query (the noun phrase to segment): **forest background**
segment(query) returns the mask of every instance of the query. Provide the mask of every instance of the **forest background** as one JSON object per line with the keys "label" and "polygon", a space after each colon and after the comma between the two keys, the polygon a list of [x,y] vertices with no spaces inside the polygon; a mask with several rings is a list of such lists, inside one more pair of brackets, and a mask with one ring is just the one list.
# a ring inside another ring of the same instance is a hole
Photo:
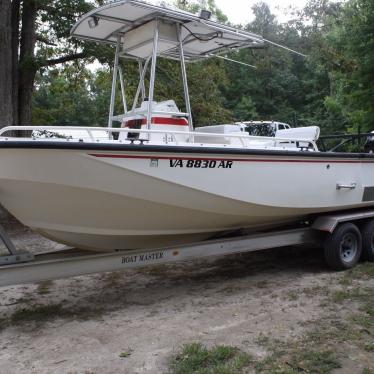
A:
{"label": "forest background", "polygon": [[[296,126],[319,125],[323,134],[374,131],[374,0],[350,0],[343,2],[324,0],[310,0],[302,10],[291,13],[287,22],[279,23],[264,1],[253,6],[254,20],[248,24],[235,26],[259,34],[272,41],[287,46],[307,56],[303,57],[272,45],[263,49],[234,51],[228,57],[256,66],[254,69],[214,58],[199,63],[189,64],[187,68],[195,127],[246,120],[277,120]],[[103,0],[0,0],[0,127],[14,124],[106,126],[109,106],[114,48],[68,39],[71,27],[79,17],[93,7],[105,4]],[[179,107],[184,110],[183,89],[178,63],[168,60],[161,60],[157,69],[156,100],[174,99]],[[126,92],[128,97],[132,97],[138,83],[138,66],[136,62],[125,60],[120,62],[126,74]],[[232,24],[212,0],[204,2],[219,21]],[[174,5],[197,13],[202,4],[176,0]],[[117,110],[122,106],[118,94]]]}

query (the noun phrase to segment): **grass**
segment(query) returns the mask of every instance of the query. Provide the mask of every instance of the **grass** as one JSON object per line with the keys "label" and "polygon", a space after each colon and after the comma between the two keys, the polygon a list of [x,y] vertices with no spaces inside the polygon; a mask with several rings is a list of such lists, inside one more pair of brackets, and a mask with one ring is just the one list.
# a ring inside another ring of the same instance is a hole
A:
{"label": "grass", "polygon": [[289,301],[295,301],[299,299],[299,295],[294,291],[289,291],[291,292],[288,292],[287,296]]}
{"label": "grass", "polygon": [[368,330],[371,329],[374,333],[374,319],[372,316],[363,314],[352,315],[352,320],[355,324]]}
{"label": "grass", "polygon": [[263,347],[267,347],[271,344],[271,340],[270,337],[261,333],[255,341],[258,345]]}
{"label": "grass", "polygon": [[304,288],[300,291],[306,296],[309,298],[315,297],[318,296],[326,296],[328,293],[328,286],[326,285],[316,285],[316,286],[305,288]]}
{"label": "grass", "polygon": [[128,350],[121,353],[119,355],[120,358],[126,358],[130,357],[133,352],[133,350],[132,349],[128,349]]}
{"label": "grass", "polygon": [[[351,306],[354,302],[356,305],[357,311],[349,313],[346,319],[344,328],[339,327],[333,331],[333,326],[326,326],[326,330],[336,339],[354,342],[358,346],[369,352],[373,344],[370,344],[370,338],[372,341],[374,334],[374,287],[361,287],[357,282],[354,286],[350,286],[350,288],[344,287],[340,290],[332,292],[330,297],[331,301],[340,304],[349,303]],[[359,270],[352,269],[351,274],[344,277],[348,277],[353,274],[371,277],[372,271],[374,268],[374,264],[363,264]]]}
{"label": "grass", "polygon": [[276,350],[262,361],[258,362],[255,368],[257,373],[288,374],[294,374],[302,372],[316,374],[328,374],[333,370],[341,367],[341,366],[335,353],[330,350],[309,350],[304,347],[304,349],[296,348],[290,351],[284,350]]}
{"label": "grass", "polygon": [[[374,350],[373,338],[374,334],[374,288],[365,286],[365,281],[371,280],[374,274],[374,263],[364,263],[347,272],[339,279],[332,289],[328,287],[317,287],[313,289],[304,289],[304,293],[310,296],[324,296],[324,305],[327,309],[324,317],[313,322],[313,327],[298,339],[286,341],[274,340],[267,336],[260,334],[256,341],[258,345],[263,347],[268,351],[268,355],[262,360],[255,363],[255,372],[260,373],[278,374],[315,373],[327,374],[340,367],[340,357],[344,357],[345,353],[341,351],[341,347],[348,344],[363,353],[371,354]],[[374,374],[373,368],[366,368],[361,374]],[[293,295],[288,293],[288,299],[292,301]],[[340,288],[336,289],[337,284]]]}
{"label": "grass", "polygon": [[336,353],[330,350],[297,350],[291,357],[291,362],[292,368],[298,372],[301,370],[302,371],[310,373],[321,373],[319,374],[330,373],[334,369],[342,367],[338,360]]}
{"label": "grass", "polygon": [[374,263],[370,262],[364,262],[366,263],[361,263],[354,267],[353,269],[347,270],[344,272],[342,277],[340,281],[342,283],[350,284],[352,280],[364,279],[368,279],[374,277]]}
{"label": "grass", "polygon": [[8,325],[8,321],[6,319],[2,318],[0,318],[0,332],[2,332]]}
{"label": "grass", "polygon": [[110,288],[114,288],[118,286],[120,282],[123,278],[124,277],[123,272],[112,272],[110,273],[106,273],[101,276],[102,283],[105,283],[105,287]]}
{"label": "grass", "polygon": [[[324,318],[315,322],[314,327],[307,335],[307,339],[314,344],[323,344],[326,346],[334,346],[334,344],[340,345],[347,342],[355,346],[359,349],[370,353],[374,346],[372,342],[374,334],[374,288],[361,288],[357,285],[351,289],[344,289],[332,292],[330,296],[330,303],[345,304],[349,305],[349,310],[344,310],[337,314],[331,313]],[[356,306],[352,311],[352,305]]]}
{"label": "grass", "polygon": [[347,300],[347,301],[351,301],[364,302],[368,300],[368,297],[373,293],[372,288],[367,287],[367,288],[362,287],[361,288],[359,284],[357,284],[353,286],[348,287],[350,288],[344,287],[339,290],[334,291],[330,293],[330,300],[336,303],[342,303]]}
{"label": "grass", "polygon": [[50,293],[51,291],[50,289],[53,285],[54,284],[53,281],[43,281],[38,284],[37,291],[39,295],[45,295]]}
{"label": "grass", "polygon": [[309,373],[329,374],[333,370],[341,367],[338,356],[335,352],[327,347],[322,340],[328,336],[320,334],[318,335],[307,334],[301,339],[290,341],[273,340],[268,337],[261,334],[255,343],[265,347],[270,353],[262,360],[256,362],[255,367],[255,373],[284,374],[294,374],[302,372]]}
{"label": "grass", "polygon": [[359,309],[360,311],[365,313],[370,316],[374,319],[374,290],[372,289],[368,289],[367,296],[367,297],[362,303]]}
{"label": "grass", "polygon": [[349,291],[343,290],[337,290],[339,291],[334,291],[331,295],[331,301],[334,303],[341,303],[351,298],[351,294]]}
{"label": "grass", "polygon": [[367,298],[368,294],[365,289],[358,288],[360,287],[358,286],[353,286],[349,288],[343,287],[343,289],[337,290],[330,293],[330,298],[332,302],[337,303],[342,303],[346,301],[359,301],[359,302],[363,301]]}
{"label": "grass", "polygon": [[183,346],[181,352],[176,355],[173,359],[170,366],[171,367],[170,374],[238,374],[252,362],[252,358],[249,354],[245,353],[234,347],[221,345],[209,349],[200,343],[191,343]]}
{"label": "grass", "polygon": [[374,263],[372,262],[366,262],[356,266],[356,267],[351,270],[354,273],[360,274],[369,277],[374,277]]}
{"label": "grass", "polygon": [[25,322],[32,322],[41,323],[46,322],[60,318],[85,320],[92,319],[101,315],[103,311],[102,309],[94,309],[82,307],[78,308],[79,309],[69,308],[70,309],[65,308],[60,304],[52,304],[44,305],[36,304],[26,308],[22,308],[15,311],[11,316],[10,321],[14,324],[19,324]]}
{"label": "grass", "polygon": [[19,309],[14,312],[11,317],[11,321],[14,323],[36,321],[45,321],[49,320],[54,319],[63,314],[63,307],[59,304],[51,304],[49,305],[35,305],[31,307]]}

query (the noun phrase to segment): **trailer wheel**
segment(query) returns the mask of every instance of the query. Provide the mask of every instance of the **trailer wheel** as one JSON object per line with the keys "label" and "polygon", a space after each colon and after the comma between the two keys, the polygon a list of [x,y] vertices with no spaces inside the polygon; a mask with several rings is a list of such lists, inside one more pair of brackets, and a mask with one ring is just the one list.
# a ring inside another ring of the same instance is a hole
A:
{"label": "trailer wheel", "polygon": [[362,238],[362,259],[366,261],[369,261],[374,262],[374,220],[370,220],[363,225],[361,230]]}
{"label": "trailer wheel", "polygon": [[345,270],[354,267],[360,259],[362,250],[362,239],[361,234],[357,226],[351,223],[345,223],[338,226],[332,234],[327,237],[324,244],[326,261],[331,268],[335,270]]}

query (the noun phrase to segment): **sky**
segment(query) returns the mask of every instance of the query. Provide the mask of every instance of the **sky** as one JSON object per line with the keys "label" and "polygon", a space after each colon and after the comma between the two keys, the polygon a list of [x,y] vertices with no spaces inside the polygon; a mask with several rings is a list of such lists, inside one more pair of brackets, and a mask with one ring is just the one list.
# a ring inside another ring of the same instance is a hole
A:
{"label": "sky", "polygon": [[[287,22],[291,17],[289,13],[291,9],[300,10],[305,6],[308,0],[232,0],[215,0],[216,5],[219,7],[228,18],[231,23],[244,25],[254,20],[253,13],[251,7],[257,3],[262,1],[268,4],[273,14],[276,15],[278,22]],[[173,0],[144,0],[158,5],[163,4],[173,4]],[[205,0],[188,0],[192,3],[201,3]]]}
{"label": "sky", "polygon": [[[232,22],[238,24],[245,24],[253,20],[253,16],[252,12],[251,7],[260,0],[215,0],[217,5],[229,19]],[[287,8],[291,7],[299,9],[303,8],[307,2],[307,0],[280,0],[274,1],[270,0],[268,1],[264,1],[270,6],[272,13],[277,16],[278,21],[282,22],[287,21],[288,17],[287,18],[286,12]]]}
{"label": "sky", "polygon": [[[246,24],[252,21],[254,17],[251,9],[253,5],[262,0],[214,0],[217,5],[229,19],[229,21],[235,24]],[[302,9],[306,4],[308,0],[279,0],[275,1],[271,0],[263,0],[265,2],[269,5],[273,14],[275,14],[279,22],[286,22],[290,17],[287,13],[291,7],[294,9]],[[151,3],[159,4],[163,0],[145,0]],[[97,61],[90,66],[94,69],[98,68],[100,65]],[[170,0],[165,3],[172,3],[172,0]]]}

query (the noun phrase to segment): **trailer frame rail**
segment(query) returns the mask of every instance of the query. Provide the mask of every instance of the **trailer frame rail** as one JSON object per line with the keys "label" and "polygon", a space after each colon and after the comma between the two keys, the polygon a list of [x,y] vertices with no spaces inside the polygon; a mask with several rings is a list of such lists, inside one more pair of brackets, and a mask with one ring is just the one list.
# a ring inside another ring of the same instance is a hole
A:
{"label": "trailer frame rail", "polygon": [[146,250],[121,251],[95,254],[91,251],[74,249],[68,249],[35,255],[33,260],[23,263],[8,264],[0,266],[0,286],[4,286],[65,278],[92,273],[116,271],[147,266],[208,257],[249,252],[278,247],[283,247],[315,242],[312,231],[308,228],[298,228],[300,229],[285,230],[217,240],[211,240],[188,245]]}
{"label": "trailer frame rail", "polygon": [[[184,245],[152,249],[117,251],[105,253],[95,253],[91,251],[71,248],[34,255],[28,252],[17,251],[4,229],[0,225],[0,237],[9,251],[9,255],[0,256],[0,287],[19,284],[66,278],[81,275],[122,270],[203,258],[211,256],[220,256],[293,246],[313,244],[316,248],[321,245],[326,246],[326,238],[332,238],[338,230],[334,230],[347,222],[364,224],[374,220],[374,209],[369,207],[347,211],[329,213],[316,216],[296,227],[291,227],[269,231],[206,241]],[[337,250],[331,262],[327,261],[331,267],[341,270],[354,266],[359,257],[351,264],[340,263],[336,266],[336,261],[341,260],[341,252]],[[369,260],[373,257],[371,252],[373,247],[363,249],[368,256]],[[355,230],[356,235],[361,235],[358,227],[350,224],[349,230]],[[335,238],[335,243],[339,243],[345,238]],[[327,248],[331,258],[331,249]]]}

